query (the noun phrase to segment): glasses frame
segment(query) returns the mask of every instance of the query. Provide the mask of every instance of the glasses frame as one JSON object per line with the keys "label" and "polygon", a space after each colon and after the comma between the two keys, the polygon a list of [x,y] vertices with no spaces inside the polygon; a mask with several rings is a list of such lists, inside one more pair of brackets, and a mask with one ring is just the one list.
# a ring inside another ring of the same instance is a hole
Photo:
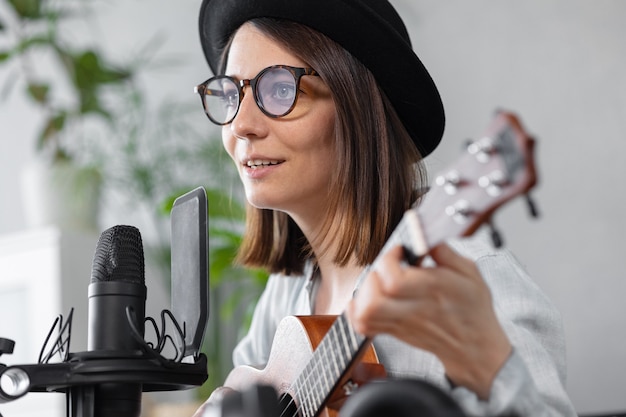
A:
{"label": "glasses frame", "polygon": [[[286,116],[293,111],[299,96],[299,86],[301,77],[306,75],[315,76],[320,76],[315,69],[308,67],[294,67],[286,65],[272,65],[261,70],[254,78],[238,80],[233,77],[225,75],[220,75],[212,77],[208,79],[194,88],[194,92],[200,95],[204,111],[210,121],[217,125],[223,126],[232,122],[237,115],[244,97],[244,87],[250,86],[257,106],[265,115],[271,118],[278,118]],[[257,83],[260,78],[273,69],[285,69],[293,75],[295,82],[296,94],[293,102],[289,108],[284,113],[276,115],[269,112],[265,109],[258,95],[257,87]],[[211,94],[211,90],[207,87],[210,82],[227,78],[237,86],[239,97],[237,108],[230,119],[224,122],[219,122],[212,118],[207,109],[206,96]]]}

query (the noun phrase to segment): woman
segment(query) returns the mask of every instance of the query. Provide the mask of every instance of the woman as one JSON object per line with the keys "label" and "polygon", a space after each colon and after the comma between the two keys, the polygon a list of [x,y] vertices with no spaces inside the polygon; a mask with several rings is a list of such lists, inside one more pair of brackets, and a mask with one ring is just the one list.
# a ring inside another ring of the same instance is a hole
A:
{"label": "woman", "polygon": [[222,127],[223,144],[239,170],[248,203],[247,229],[238,259],[243,265],[267,268],[272,274],[254,314],[250,331],[233,352],[235,365],[266,366],[279,322],[288,315],[346,314],[358,333],[375,337],[373,345],[388,375],[424,379],[446,389],[469,415],[575,415],[564,388],[564,344],[559,314],[508,252],[494,250],[479,237],[442,245],[429,252],[433,263],[427,267],[406,266],[401,247],[390,249],[373,268],[369,268],[405,211],[416,201],[427,184],[421,162],[440,142],[444,124],[443,106],[433,81],[413,50],[401,19],[387,0],[204,0],[200,15],[201,43],[215,77],[198,86],[207,116]]}

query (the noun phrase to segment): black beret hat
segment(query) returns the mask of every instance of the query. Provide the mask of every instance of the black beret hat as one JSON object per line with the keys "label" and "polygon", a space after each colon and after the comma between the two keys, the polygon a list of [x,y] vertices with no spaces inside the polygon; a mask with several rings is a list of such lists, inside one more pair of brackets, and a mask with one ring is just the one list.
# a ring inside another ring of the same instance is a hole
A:
{"label": "black beret hat", "polygon": [[413,50],[406,27],[394,8],[387,0],[203,0],[199,18],[201,44],[206,58],[213,73],[217,74],[220,57],[230,37],[243,23],[254,18],[267,17],[290,20],[310,27],[324,34],[348,51],[368,68],[390,100],[408,132],[424,157],[434,150],[442,138],[445,122],[443,106],[439,93],[431,77]]}

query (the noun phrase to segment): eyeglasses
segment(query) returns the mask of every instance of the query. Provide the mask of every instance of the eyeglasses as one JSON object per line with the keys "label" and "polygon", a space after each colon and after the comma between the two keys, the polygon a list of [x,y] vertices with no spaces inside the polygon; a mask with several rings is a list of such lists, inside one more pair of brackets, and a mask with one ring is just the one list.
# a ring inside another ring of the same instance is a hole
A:
{"label": "eyeglasses", "polygon": [[274,118],[282,117],[290,113],[295,106],[298,97],[300,80],[303,75],[320,76],[313,68],[301,68],[282,65],[275,65],[263,69],[252,79],[238,80],[230,76],[220,75],[211,78],[194,88],[194,92],[200,95],[205,113],[212,122],[218,125],[225,125],[232,122],[237,114],[244,95],[243,87],[247,86],[251,87],[257,105],[262,112],[269,117]]}

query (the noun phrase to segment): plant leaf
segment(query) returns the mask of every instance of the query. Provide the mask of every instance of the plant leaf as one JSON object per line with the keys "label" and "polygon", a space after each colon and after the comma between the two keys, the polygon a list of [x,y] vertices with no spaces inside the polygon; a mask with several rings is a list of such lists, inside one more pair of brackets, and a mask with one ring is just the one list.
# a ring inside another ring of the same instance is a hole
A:
{"label": "plant leaf", "polygon": [[52,40],[48,36],[42,35],[37,35],[21,39],[15,48],[17,53],[22,53],[28,49],[35,46],[48,46],[52,44]]}
{"label": "plant leaf", "polygon": [[62,130],[65,124],[67,117],[67,112],[60,112],[48,118],[48,119],[44,127],[41,132],[37,141],[37,149],[40,150],[44,148],[44,145]]}
{"label": "plant leaf", "polygon": [[[212,219],[217,219],[241,221],[244,219],[245,213],[243,206],[229,196],[225,191],[215,188],[205,187],[208,202],[208,216]],[[168,215],[171,211],[174,201],[181,196],[195,187],[181,188],[165,198],[162,202],[160,206],[159,212],[164,215]]]}
{"label": "plant leaf", "polygon": [[111,65],[102,62],[101,56],[94,51],[88,50],[74,57],[74,62],[76,73],[76,83],[79,88],[96,88],[101,84],[120,82],[130,78],[131,72],[126,70],[116,69]]}
{"label": "plant leaf", "polygon": [[12,6],[15,11],[21,18],[28,19],[37,19],[42,17],[41,8],[41,0],[8,0],[8,3]]}
{"label": "plant leaf", "polygon": [[214,227],[210,226],[209,229],[210,236],[213,238],[218,238],[228,244],[234,246],[238,247],[241,243],[242,238],[241,233],[233,230],[222,227]]}
{"label": "plant leaf", "polygon": [[239,220],[243,220],[245,215],[245,210],[237,201],[233,199],[222,190],[210,188],[207,191],[207,197],[210,202],[209,207],[209,216],[213,218],[234,219]]}
{"label": "plant leaf", "polygon": [[28,83],[27,89],[28,95],[32,98],[37,102],[41,104],[45,103],[47,101],[50,88],[49,84],[37,83]]}
{"label": "plant leaf", "polygon": [[227,277],[225,271],[233,270],[233,261],[237,250],[231,247],[220,248],[210,247],[209,259],[210,261],[209,270],[211,279],[210,280],[210,286],[218,286],[224,278],[232,278],[232,276]]}

